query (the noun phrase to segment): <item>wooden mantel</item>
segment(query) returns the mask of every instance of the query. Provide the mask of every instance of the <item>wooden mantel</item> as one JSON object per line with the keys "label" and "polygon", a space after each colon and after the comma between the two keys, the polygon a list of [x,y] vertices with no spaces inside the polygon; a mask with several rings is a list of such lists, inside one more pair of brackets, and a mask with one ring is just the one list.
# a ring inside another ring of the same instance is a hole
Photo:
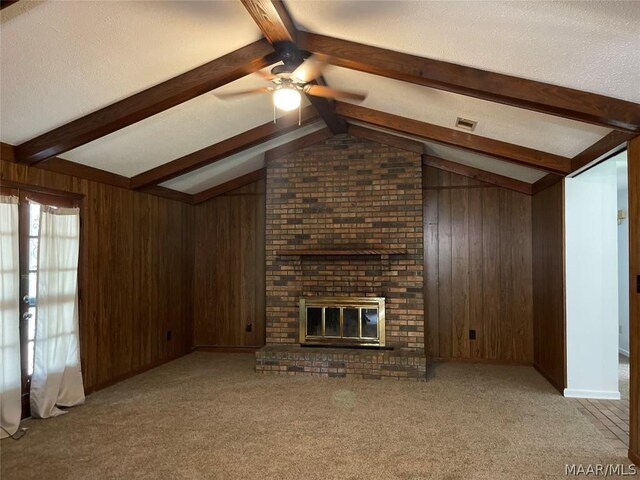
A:
{"label": "wooden mantel", "polygon": [[281,250],[276,253],[280,256],[374,256],[397,255],[406,255],[408,250],[404,249],[376,248],[374,249],[307,249]]}

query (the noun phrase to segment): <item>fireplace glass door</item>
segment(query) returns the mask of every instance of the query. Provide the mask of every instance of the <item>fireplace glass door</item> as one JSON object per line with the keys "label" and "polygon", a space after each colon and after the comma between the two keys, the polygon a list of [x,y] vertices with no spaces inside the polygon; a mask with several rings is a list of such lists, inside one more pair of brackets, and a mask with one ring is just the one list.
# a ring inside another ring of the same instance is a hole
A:
{"label": "fireplace glass door", "polygon": [[308,297],[300,299],[300,343],[305,344],[317,344],[343,346],[384,346],[384,322],[385,314],[383,298],[373,297]]}

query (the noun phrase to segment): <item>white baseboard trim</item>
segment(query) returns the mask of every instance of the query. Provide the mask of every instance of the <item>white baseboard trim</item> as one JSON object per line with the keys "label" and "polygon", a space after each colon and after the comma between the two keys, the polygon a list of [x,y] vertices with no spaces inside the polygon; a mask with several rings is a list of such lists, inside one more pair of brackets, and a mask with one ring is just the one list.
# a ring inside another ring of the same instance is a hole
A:
{"label": "white baseboard trim", "polygon": [[625,350],[621,348],[619,348],[619,353],[627,357],[631,356],[630,355],[629,351]]}
{"label": "white baseboard trim", "polygon": [[592,399],[615,400],[620,400],[620,391],[602,391],[584,390],[570,389],[566,388],[564,391],[564,397],[571,398],[587,398]]}

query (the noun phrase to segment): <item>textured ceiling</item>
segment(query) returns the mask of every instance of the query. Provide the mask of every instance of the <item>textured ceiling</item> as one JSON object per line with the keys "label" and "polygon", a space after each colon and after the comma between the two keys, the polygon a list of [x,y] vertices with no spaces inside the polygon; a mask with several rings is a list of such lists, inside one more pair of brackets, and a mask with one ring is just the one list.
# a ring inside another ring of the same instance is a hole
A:
{"label": "textured ceiling", "polygon": [[164,186],[172,189],[191,194],[197,193],[221,184],[225,182],[260,169],[265,166],[264,157],[264,152],[271,149],[324,128],[324,122],[318,121],[256,146],[212,164],[204,167],[162,184]]}
{"label": "textured ceiling", "polygon": [[465,165],[530,183],[534,183],[538,180],[547,175],[547,172],[504,161],[488,156],[477,153],[464,150],[446,145],[439,144],[432,142],[425,142],[425,150],[427,154]]}
{"label": "textured ceiling", "polygon": [[524,146],[568,157],[573,157],[609,133],[609,129],[469,97],[347,69],[332,66],[327,69],[325,76],[329,85],[335,88],[361,90],[368,95],[362,106],[454,129],[457,117],[474,120],[478,122],[473,134]]}
{"label": "textured ceiling", "polygon": [[[63,154],[59,157],[126,176],[132,176],[211,145],[273,120],[273,106],[270,95],[261,95],[236,98],[232,100],[221,100],[212,93],[208,93]],[[267,85],[265,81],[257,75],[250,75],[222,87],[214,92],[234,91]]]}
{"label": "textured ceiling", "polygon": [[[29,2],[25,0],[0,11],[0,140],[15,145],[262,38],[260,32],[239,1],[85,2],[81,1]],[[344,1],[284,0],[299,28],[335,37],[589,91],[640,102],[640,2],[520,2]],[[607,134],[606,129],[331,66],[326,75],[330,86],[369,91],[366,107],[452,128],[457,116],[479,121],[475,134],[571,157]],[[270,121],[273,113],[269,95],[220,101],[211,92],[59,156],[66,159],[130,177]],[[271,142],[166,183],[168,187],[192,194],[261,167],[262,152],[275,144]],[[545,173],[451,147],[428,143],[426,149],[435,155],[533,183]],[[249,76],[223,87],[220,91],[265,86],[258,76]],[[307,130],[302,129],[283,138],[294,138]]]}
{"label": "textured ceiling", "polygon": [[350,1],[286,0],[287,7],[299,29],[388,49],[597,93],[640,103],[640,1],[397,1]]}
{"label": "textured ceiling", "polygon": [[360,122],[352,122],[353,124],[362,126],[387,133],[397,136],[414,140],[424,144],[424,153],[458,163],[519,180],[529,183],[534,183],[546,175],[547,173],[543,171],[498,159],[493,157],[462,149],[429,141],[425,141],[410,135],[403,135],[381,128],[370,127]]}
{"label": "textured ceiling", "polygon": [[259,39],[262,35],[239,1],[160,1],[146,2],[72,1],[35,2],[22,1],[1,11],[0,46],[0,102],[1,106],[0,125],[1,141],[17,144],[205,63]]}

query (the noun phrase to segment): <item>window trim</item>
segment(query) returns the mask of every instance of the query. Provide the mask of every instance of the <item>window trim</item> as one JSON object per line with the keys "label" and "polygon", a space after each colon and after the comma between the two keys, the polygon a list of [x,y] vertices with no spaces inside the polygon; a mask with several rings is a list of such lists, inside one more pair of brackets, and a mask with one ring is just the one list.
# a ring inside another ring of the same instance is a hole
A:
{"label": "window trim", "polygon": [[21,386],[22,419],[30,417],[30,404],[29,400],[31,377],[28,373],[28,319],[23,319],[23,314],[28,313],[29,306],[22,300],[28,293],[30,213],[29,201],[59,207],[78,207],[80,211],[80,249],[78,271],[79,321],[82,317],[81,296],[83,281],[82,267],[83,261],[84,244],[82,230],[83,206],[84,195],[50,188],[10,181],[2,179],[0,183],[0,194],[17,196],[19,200],[18,206],[19,210],[19,250],[20,284],[19,292],[20,310],[18,321],[20,328]]}

